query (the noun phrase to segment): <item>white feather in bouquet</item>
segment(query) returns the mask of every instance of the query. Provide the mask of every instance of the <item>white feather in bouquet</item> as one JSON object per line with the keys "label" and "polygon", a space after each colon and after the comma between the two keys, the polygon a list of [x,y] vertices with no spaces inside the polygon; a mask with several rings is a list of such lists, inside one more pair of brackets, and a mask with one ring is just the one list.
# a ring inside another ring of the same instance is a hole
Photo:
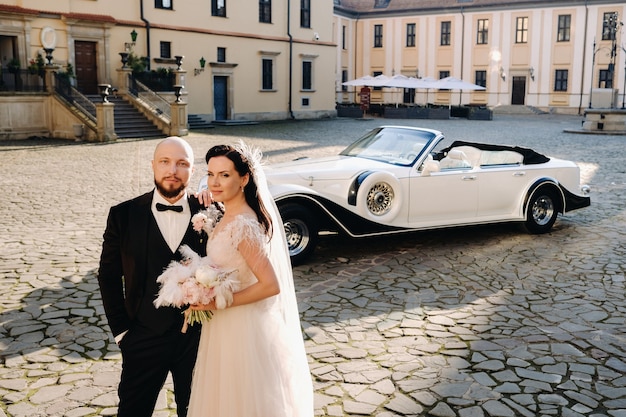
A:
{"label": "white feather in bouquet", "polygon": [[[183,261],[172,261],[156,281],[160,284],[159,294],[153,303],[158,308],[164,306],[181,307],[193,304],[208,304],[215,299],[217,309],[222,309],[230,305],[233,300],[233,293],[239,290],[239,282],[233,275],[237,270],[225,271],[213,265],[209,258],[201,256],[184,244],[179,250],[183,256]],[[212,316],[212,312],[208,310],[196,310],[186,309],[185,314],[186,319],[183,328],[184,333],[188,325],[208,321]]]}

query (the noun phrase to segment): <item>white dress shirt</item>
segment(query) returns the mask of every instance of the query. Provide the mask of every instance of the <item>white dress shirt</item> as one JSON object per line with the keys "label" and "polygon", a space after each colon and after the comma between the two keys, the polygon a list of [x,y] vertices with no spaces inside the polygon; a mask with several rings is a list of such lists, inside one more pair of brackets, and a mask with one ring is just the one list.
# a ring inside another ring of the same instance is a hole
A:
{"label": "white dress shirt", "polygon": [[[153,198],[151,208],[156,221],[162,235],[170,248],[175,253],[183,239],[189,225],[191,217],[191,213],[186,192],[179,200],[172,204],[160,195],[157,190],[154,190]],[[168,205],[176,205],[184,207],[182,212],[176,212],[172,210],[158,211],[156,207],[157,203]]]}

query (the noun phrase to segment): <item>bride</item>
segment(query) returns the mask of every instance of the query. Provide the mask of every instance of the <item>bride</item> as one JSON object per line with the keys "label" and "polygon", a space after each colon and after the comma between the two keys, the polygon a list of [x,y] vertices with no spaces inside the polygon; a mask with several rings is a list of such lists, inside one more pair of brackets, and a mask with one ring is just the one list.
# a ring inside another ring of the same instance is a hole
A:
{"label": "bride", "polygon": [[215,303],[190,306],[194,310],[212,310],[213,318],[202,326],[201,339],[194,373],[188,417],[313,417],[313,390],[301,330],[290,263],[284,233],[278,211],[268,189],[260,163],[261,153],[241,143],[235,146],[223,145],[213,146],[206,154],[208,169],[208,187],[214,201],[222,203],[225,211],[223,216],[212,232],[207,243],[207,255],[213,264],[224,270],[235,270],[240,290],[234,294],[231,304],[222,309],[217,309]]}

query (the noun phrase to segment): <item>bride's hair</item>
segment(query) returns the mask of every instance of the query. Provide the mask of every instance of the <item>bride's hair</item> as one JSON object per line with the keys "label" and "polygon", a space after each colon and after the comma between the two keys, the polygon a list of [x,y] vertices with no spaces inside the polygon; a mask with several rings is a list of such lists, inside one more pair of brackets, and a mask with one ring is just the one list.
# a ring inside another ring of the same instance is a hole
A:
{"label": "bride's hair", "polygon": [[249,173],[249,180],[247,184],[244,188],[245,199],[248,205],[255,211],[258,220],[270,239],[272,235],[272,222],[268,211],[258,195],[258,187],[256,183],[257,179],[254,172],[254,167],[258,161],[251,161],[252,157],[230,145],[216,145],[209,149],[205,157],[205,160],[207,164],[212,157],[225,156],[233,162],[236,170],[240,176],[244,176]]}

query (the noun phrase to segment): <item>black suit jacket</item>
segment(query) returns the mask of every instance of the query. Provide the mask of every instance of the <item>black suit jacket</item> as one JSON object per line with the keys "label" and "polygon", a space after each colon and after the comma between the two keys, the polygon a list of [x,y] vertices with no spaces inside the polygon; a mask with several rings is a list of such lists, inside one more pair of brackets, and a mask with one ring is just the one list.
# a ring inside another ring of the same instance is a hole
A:
{"label": "black suit jacket", "polygon": [[[146,280],[155,280],[156,276],[148,272],[149,268],[147,264],[149,245],[147,241],[148,227],[155,227],[156,222],[151,211],[153,191],[145,194],[112,207],[109,212],[106,229],[103,236],[103,244],[98,277],[103,303],[108,322],[114,336],[130,329],[136,319],[145,296],[150,303],[155,299],[155,294],[146,294]],[[193,232],[191,222],[181,244],[186,244],[202,256],[206,256],[206,234]],[[195,197],[189,195],[188,200],[192,216],[203,208]],[[161,260],[165,266],[171,261],[180,259],[180,254],[172,253],[171,259]]]}

